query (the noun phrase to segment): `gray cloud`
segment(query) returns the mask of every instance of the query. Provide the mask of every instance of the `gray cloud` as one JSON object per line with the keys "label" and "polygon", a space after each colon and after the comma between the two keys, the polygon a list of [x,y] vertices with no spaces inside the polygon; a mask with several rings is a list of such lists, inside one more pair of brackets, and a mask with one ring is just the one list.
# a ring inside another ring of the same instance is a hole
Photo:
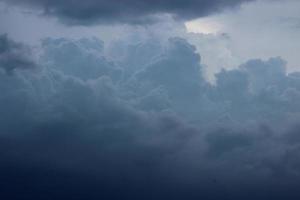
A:
{"label": "gray cloud", "polygon": [[12,73],[14,70],[19,69],[30,69],[35,68],[36,64],[30,54],[30,48],[21,44],[8,39],[6,35],[0,35],[0,68],[4,69],[6,73]]}
{"label": "gray cloud", "polygon": [[[264,61],[259,59],[249,61],[234,70],[224,70],[216,75],[216,85],[209,84],[203,78],[201,60],[194,47],[182,38],[172,38],[165,42],[159,41],[155,49],[152,42],[144,41],[137,45],[116,44],[127,53],[117,60],[118,51],[110,52],[115,56],[104,54],[105,44],[99,40],[87,39],[75,41],[63,38],[44,40],[42,47],[45,54],[39,59],[43,69],[36,73],[27,73],[21,70],[11,76],[0,72],[0,87],[1,91],[0,104],[0,144],[1,168],[0,173],[4,180],[0,189],[4,188],[4,194],[12,193],[16,199],[25,197],[36,198],[44,195],[58,199],[75,197],[81,199],[129,199],[218,199],[222,198],[235,199],[267,199],[265,197],[297,199],[299,182],[299,119],[300,77],[298,73],[286,74],[285,63],[281,58],[274,58]],[[24,182],[30,190],[21,189]],[[65,190],[53,189],[58,187]],[[116,76],[116,71],[121,73]]]}
{"label": "gray cloud", "polygon": [[56,0],[49,1],[49,0],[5,0],[2,1],[9,3],[35,7],[43,10],[46,15],[53,15],[57,16],[65,22],[71,24],[81,24],[104,23],[118,22],[129,23],[150,23],[156,20],[155,14],[171,14],[180,19],[189,19],[204,16],[221,10],[239,5],[240,3],[249,1],[251,0],[230,0],[226,1],[218,0],[190,0],[186,1],[160,0],[151,1],[145,0],[142,1],[134,0],[119,1],[115,0],[111,1],[99,0],[93,0],[83,1],[77,0],[73,1],[69,0],[64,1]]}

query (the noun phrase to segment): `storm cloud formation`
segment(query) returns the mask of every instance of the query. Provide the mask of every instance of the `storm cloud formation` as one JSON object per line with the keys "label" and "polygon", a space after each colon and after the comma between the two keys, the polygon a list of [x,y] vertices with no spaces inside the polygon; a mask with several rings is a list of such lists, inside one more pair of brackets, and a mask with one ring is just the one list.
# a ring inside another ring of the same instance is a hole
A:
{"label": "storm cloud formation", "polygon": [[8,3],[29,6],[36,8],[42,9],[46,15],[53,15],[58,17],[66,23],[71,24],[82,24],[105,23],[112,23],[110,22],[137,24],[151,23],[155,21],[157,17],[156,14],[170,14],[180,19],[190,19],[207,15],[217,11],[236,6],[243,2],[252,1],[250,0],[229,0],[225,1],[221,0],[188,0],[184,1],[180,0],[134,0],[122,0],[124,1],[113,0],[109,1],[105,0],[88,0],[84,1],[78,0],[50,0],[0,0]]}
{"label": "storm cloud formation", "polygon": [[12,73],[14,70],[19,69],[32,69],[36,67],[36,65],[34,59],[33,59],[29,48],[24,45],[20,44],[8,39],[6,35],[0,35],[0,68],[1,68],[7,72],[5,73]]}
{"label": "storm cloud formation", "polygon": [[11,76],[4,71],[0,72],[0,86],[1,90],[0,105],[0,153],[1,196],[6,199],[189,199],[298,199],[300,195],[298,189],[300,182],[300,139],[299,135],[300,111],[300,73],[287,74],[285,70],[285,61],[278,57],[267,60],[250,60],[234,70],[223,70],[216,75],[216,84],[212,85],[203,78],[201,58],[192,45],[182,38],[171,38],[166,41],[156,41],[152,38],[135,43],[119,42],[117,47],[105,45],[102,41],[95,39],[70,40],[65,38],[55,39],[47,38],[42,43],[43,54],[40,59],[41,70],[34,72],[17,68]]}

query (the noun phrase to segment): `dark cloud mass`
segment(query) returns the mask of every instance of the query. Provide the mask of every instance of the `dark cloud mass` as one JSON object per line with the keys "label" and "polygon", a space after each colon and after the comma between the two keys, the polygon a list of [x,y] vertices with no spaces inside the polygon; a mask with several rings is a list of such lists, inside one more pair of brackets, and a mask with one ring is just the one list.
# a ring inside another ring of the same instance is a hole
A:
{"label": "dark cloud mass", "polygon": [[217,11],[236,6],[243,2],[252,1],[250,0],[184,0],[121,0],[109,0],[111,1],[103,0],[63,0],[65,1],[57,0],[0,0],[9,3],[35,7],[43,10],[46,15],[56,15],[66,23],[73,24],[85,24],[102,23],[121,22],[137,24],[141,24],[154,22],[157,14],[171,14],[180,19],[190,19],[207,15]]}
{"label": "dark cloud mass", "polygon": [[[85,39],[77,40],[48,38],[42,42],[43,53],[39,59],[40,71],[23,70],[19,66],[14,68],[14,73],[9,76],[6,72],[7,65],[0,66],[6,70],[0,71],[0,178],[0,199],[7,199],[188,199],[299,199],[300,169],[300,141],[299,137],[300,109],[300,73],[287,74],[284,61],[280,58],[250,60],[234,70],[223,70],[216,75],[216,84],[212,85],[203,78],[202,71],[201,56],[195,52],[195,48],[182,38],[171,38],[167,41],[142,40],[138,43],[122,42],[117,43],[117,47],[107,46],[98,39]],[[4,52],[10,52],[24,46],[1,36],[0,55]],[[16,57],[23,55],[10,53]]]}
{"label": "dark cloud mass", "polygon": [[0,35],[0,68],[2,68],[7,73],[11,73],[16,69],[30,69],[35,68],[36,64],[32,56],[29,48],[19,43],[17,43],[8,39],[6,35]]}

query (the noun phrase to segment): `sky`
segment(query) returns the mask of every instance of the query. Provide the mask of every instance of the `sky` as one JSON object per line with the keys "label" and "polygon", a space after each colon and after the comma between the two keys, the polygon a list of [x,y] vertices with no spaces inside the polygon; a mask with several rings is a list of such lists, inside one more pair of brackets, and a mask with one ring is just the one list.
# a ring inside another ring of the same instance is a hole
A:
{"label": "sky", "polygon": [[271,200],[281,199],[300,199],[300,74],[300,12],[300,2],[296,0],[149,0],[85,0],[0,0],[0,199],[75,199],[81,200],[107,199],[154,200],[245,199]]}

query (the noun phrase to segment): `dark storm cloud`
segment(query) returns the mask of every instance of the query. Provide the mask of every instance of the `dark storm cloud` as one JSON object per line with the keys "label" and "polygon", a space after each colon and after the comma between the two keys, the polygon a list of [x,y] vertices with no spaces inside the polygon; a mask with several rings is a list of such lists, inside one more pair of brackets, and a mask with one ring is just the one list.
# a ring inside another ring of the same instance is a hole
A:
{"label": "dark storm cloud", "polygon": [[105,0],[88,0],[84,1],[78,0],[67,0],[63,1],[57,0],[1,0],[8,3],[32,6],[36,8],[43,9],[46,15],[55,15],[67,23],[74,24],[90,24],[99,22],[104,23],[118,22],[123,23],[151,23],[155,19],[154,15],[159,14],[171,14],[180,19],[189,19],[204,16],[228,8],[236,6],[243,2],[252,1],[250,0],[229,0],[225,1],[221,0],[174,0],[130,0],[125,0],[121,1],[117,0],[113,0],[109,1]]}
{"label": "dark storm cloud", "polygon": [[[5,199],[106,199],[265,199],[299,199],[300,168],[299,157],[300,81],[299,73],[286,74],[285,62],[280,58],[250,60],[235,70],[223,70],[216,75],[216,85],[208,84],[202,76],[201,58],[194,47],[182,38],[172,38],[165,42],[157,41],[154,49],[153,42],[141,40],[139,44],[118,43],[107,56],[103,42],[95,39],[72,40],[71,39],[47,39],[42,42],[43,55],[40,60],[42,70],[34,74],[20,69],[9,76],[5,73],[0,73],[0,158],[0,195]],[[124,54],[120,55],[120,49],[124,49]]]}
{"label": "dark storm cloud", "polygon": [[0,67],[8,73],[12,73],[14,70],[19,69],[30,69],[35,68],[36,65],[33,58],[32,58],[30,54],[31,49],[23,44],[17,43],[7,38],[7,35],[0,35]]}

